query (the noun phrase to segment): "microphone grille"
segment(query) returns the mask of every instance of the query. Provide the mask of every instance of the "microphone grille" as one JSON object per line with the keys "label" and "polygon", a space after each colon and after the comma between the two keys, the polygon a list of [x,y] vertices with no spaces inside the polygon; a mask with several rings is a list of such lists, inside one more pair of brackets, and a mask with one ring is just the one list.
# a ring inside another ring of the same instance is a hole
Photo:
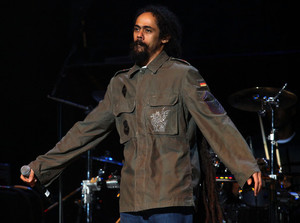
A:
{"label": "microphone grille", "polygon": [[31,170],[31,168],[27,165],[25,165],[21,167],[21,171],[20,169],[22,175],[26,177],[29,177]]}

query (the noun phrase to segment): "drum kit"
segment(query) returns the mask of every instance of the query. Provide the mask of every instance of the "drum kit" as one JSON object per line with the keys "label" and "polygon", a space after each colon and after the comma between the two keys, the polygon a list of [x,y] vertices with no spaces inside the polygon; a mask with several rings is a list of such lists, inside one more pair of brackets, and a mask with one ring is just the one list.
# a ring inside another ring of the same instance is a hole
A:
{"label": "drum kit", "polygon": [[[277,139],[276,131],[274,123],[274,115],[280,107],[282,109],[287,109],[297,103],[297,96],[289,91],[285,90],[287,83],[281,89],[269,87],[258,87],[241,90],[229,96],[228,100],[230,105],[235,108],[243,111],[254,112],[258,114],[261,133],[265,157],[256,157],[258,165],[262,173],[263,187],[259,195],[255,197],[251,186],[245,185],[243,189],[239,186],[230,172],[220,161],[215,154],[212,161],[216,171],[216,180],[218,185],[220,202],[223,208],[225,218],[230,222],[264,222],[268,223],[279,222],[281,223],[290,222],[290,209],[296,209],[300,211],[299,192],[292,192],[282,187],[282,179],[288,177],[283,175],[282,170]],[[267,138],[265,135],[262,117],[265,117],[266,113],[271,114],[270,125],[270,134]]]}

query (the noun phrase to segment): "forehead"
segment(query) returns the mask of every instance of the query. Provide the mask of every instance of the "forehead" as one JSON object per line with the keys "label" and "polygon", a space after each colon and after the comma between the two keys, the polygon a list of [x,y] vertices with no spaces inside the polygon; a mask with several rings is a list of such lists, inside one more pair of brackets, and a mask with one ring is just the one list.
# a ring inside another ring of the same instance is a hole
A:
{"label": "forehead", "polygon": [[156,21],[156,19],[151,12],[145,12],[138,16],[136,20],[135,25],[138,25],[142,27],[143,26],[149,26],[153,28],[158,28]]}

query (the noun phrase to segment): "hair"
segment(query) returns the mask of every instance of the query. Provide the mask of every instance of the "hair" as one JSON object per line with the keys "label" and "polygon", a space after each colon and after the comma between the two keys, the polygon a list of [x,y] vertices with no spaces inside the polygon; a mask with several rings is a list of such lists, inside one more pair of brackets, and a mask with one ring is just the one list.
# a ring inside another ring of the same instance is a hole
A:
{"label": "hair", "polygon": [[136,21],[137,17],[146,12],[151,12],[156,19],[157,20],[157,24],[160,30],[160,38],[170,37],[170,40],[165,44],[164,49],[169,56],[176,57],[180,57],[181,55],[181,41],[182,29],[178,19],[176,15],[167,8],[165,6],[157,5],[149,5],[145,7],[138,10],[134,21]]}
{"label": "hair", "polygon": [[201,173],[202,177],[202,186],[200,194],[200,197],[202,197],[202,202],[200,202],[198,211],[201,212],[200,215],[201,222],[210,223],[222,223],[224,218],[223,213],[222,207],[221,207],[218,195],[216,184],[216,176],[211,156],[209,152],[209,148],[208,144],[206,140],[200,132],[200,130],[197,130],[197,142],[200,152]]}

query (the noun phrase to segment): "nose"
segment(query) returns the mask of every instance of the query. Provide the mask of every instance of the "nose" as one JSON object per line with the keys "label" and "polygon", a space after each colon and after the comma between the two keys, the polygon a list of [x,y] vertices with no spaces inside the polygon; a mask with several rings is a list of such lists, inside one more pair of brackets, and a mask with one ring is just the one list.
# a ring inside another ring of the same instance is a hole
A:
{"label": "nose", "polygon": [[141,28],[137,33],[137,39],[142,40],[144,39],[143,32]]}

